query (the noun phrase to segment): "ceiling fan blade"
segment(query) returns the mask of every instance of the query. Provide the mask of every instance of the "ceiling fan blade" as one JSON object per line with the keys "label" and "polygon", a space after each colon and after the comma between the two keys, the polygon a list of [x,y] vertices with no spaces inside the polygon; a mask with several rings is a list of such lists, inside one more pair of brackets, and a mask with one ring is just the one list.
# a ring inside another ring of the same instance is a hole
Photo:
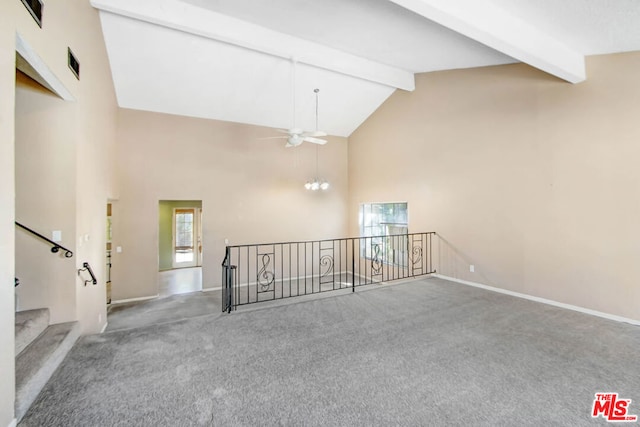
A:
{"label": "ceiling fan blade", "polygon": [[285,145],[285,148],[289,148],[296,147],[296,145],[292,144],[289,142]]}
{"label": "ceiling fan blade", "polygon": [[304,133],[304,131],[302,129],[298,128],[292,128],[287,131],[290,135],[299,135]]}
{"label": "ceiling fan blade", "polygon": [[305,137],[304,140],[305,141],[317,144],[323,145],[327,143],[327,141],[326,140],[312,137]]}
{"label": "ceiling fan blade", "polygon": [[320,137],[327,136],[327,133],[323,131],[306,131],[302,133],[301,136],[306,137]]}
{"label": "ceiling fan blade", "polygon": [[286,136],[275,136],[271,137],[267,137],[257,138],[260,140],[277,139],[284,139],[289,138]]}
{"label": "ceiling fan blade", "polygon": [[276,132],[288,134],[290,133],[290,130],[284,129],[276,129],[275,128]]}

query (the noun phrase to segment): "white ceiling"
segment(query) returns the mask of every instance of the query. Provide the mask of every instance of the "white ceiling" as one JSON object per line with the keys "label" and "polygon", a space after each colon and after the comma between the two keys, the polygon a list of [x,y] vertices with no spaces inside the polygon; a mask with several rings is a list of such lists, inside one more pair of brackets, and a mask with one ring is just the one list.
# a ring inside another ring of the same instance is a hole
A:
{"label": "white ceiling", "polygon": [[120,107],[283,128],[292,127],[292,58],[296,59],[296,127],[315,130],[315,101],[313,89],[320,88],[319,128],[333,135],[348,136],[396,90],[414,90],[413,73],[501,64],[522,61],[574,84],[584,80],[584,55],[640,50],[640,2],[634,0],[236,0],[92,0],[92,5],[99,9],[118,100]]}

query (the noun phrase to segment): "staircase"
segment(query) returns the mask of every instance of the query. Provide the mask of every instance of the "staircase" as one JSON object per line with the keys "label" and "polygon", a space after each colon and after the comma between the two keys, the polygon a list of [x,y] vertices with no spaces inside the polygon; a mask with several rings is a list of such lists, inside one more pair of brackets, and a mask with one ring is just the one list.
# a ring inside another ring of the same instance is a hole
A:
{"label": "staircase", "polygon": [[49,309],[37,309],[18,312],[15,315],[16,388],[15,409],[15,418],[20,421],[54,372],[62,362],[80,335],[78,322],[73,322],[49,325]]}

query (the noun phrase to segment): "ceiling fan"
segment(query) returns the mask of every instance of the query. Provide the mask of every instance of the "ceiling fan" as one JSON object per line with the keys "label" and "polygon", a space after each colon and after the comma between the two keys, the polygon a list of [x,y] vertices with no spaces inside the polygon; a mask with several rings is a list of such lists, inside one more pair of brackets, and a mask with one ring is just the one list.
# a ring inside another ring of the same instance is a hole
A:
{"label": "ceiling fan", "polygon": [[288,143],[284,146],[288,148],[298,146],[304,142],[308,142],[316,144],[323,145],[328,142],[324,139],[317,138],[319,137],[327,136],[328,133],[318,130],[318,97],[319,89],[314,89],[315,96],[316,130],[314,131],[305,131],[295,126],[296,116],[296,106],[295,99],[296,87],[295,89],[296,64],[295,60],[292,60],[292,84],[293,126],[289,129],[277,129],[278,132],[284,133],[287,135],[265,138],[263,139],[286,139]]}
{"label": "ceiling fan", "polygon": [[269,139],[287,139],[287,144],[284,146],[288,148],[298,146],[304,142],[308,142],[316,144],[323,145],[327,143],[326,139],[316,138],[318,137],[327,136],[326,132],[320,131],[308,132],[303,130],[299,128],[294,128],[290,129],[279,129],[276,131],[287,134],[286,136],[282,136],[272,137]]}

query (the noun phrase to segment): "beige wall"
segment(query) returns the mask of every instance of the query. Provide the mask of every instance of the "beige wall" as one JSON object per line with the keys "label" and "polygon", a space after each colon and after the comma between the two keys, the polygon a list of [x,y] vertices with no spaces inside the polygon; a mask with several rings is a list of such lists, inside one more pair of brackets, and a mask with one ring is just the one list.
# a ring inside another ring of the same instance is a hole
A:
{"label": "beige wall", "polygon": [[15,64],[15,24],[11,21],[17,7],[16,2],[0,2],[0,285],[0,344],[0,427],[9,426],[14,417],[15,377],[14,328],[14,291],[10,284],[14,279],[15,258],[14,251],[14,207],[15,203],[14,176],[14,120]]}
{"label": "beige wall", "polygon": [[320,174],[332,183],[331,190],[325,193],[308,192],[302,185],[315,174],[315,147],[312,143],[289,149],[284,148],[285,140],[262,140],[258,138],[275,135],[273,130],[254,126],[120,109],[118,127],[118,166],[121,198],[114,204],[113,245],[122,247],[122,253],[113,255],[113,299],[117,300],[156,295],[158,267],[158,200],[202,200],[203,214],[203,289],[220,286],[220,270],[226,238],[232,244],[313,239],[345,236],[347,229],[347,146],[345,138],[331,138],[328,144],[318,148]]}
{"label": "beige wall", "polygon": [[[47,6],[40,30],[20,3],[14,13],[19,18],[17,30],[77,100],[69,102],[32,90],[18,90],[15,119],[16,131],[17,198],[16,213],[18,219],[49,237],[52,230],[63,230],[63,244],[76,252],[72,260],[60,259],[36,252],[36,241],[19,231],[16,250],[18,272],[27,278],[19,291],[20,310],[45,306],[50,308],[52,323],[78,319],[84,332],[98,332],[106,322],[105,255],[106,245],[105,225],[107,200],[114,196],[113,162],[115,147],[116,101],[98,14],[87,1],[69,0]],[[98,286],[84,286],[84,280],[75,273],[87,261],[98,277]],[[70,46],[80,63],[80,80],[76,79],[67,66],[66,47]],[[41,279],[52,275],[52,283],[42,283]]]}
{"label": "beige wall", "polygon": [[[63,100],[22,74],[18,72],[15,99],[15,139],[16,221],[50,238],[53,230],[61,230],[62,238],[61,245],[75,252],[76,232],[75,228],[76,218],[75,206],[76,202],[76,149],[75,138],[69,136],[69,130],[74,128],[76,104]],[[16,229],[16,275],[22,283],[16,289],[18,311],[49,307],[51,324],[76,320],[76,296],[74,287],[76,268],[74,258],[65,258],[62,252],[52,254],[48,243],[20,229]]]}
{"label": "beige wall", "polygon": [[106,207],[109,200],[117,197],[114,164],[115,165],[117,104],[98,12],[91,7],[88,0],[66,0],[66,4],[72,11],[66,11],[61,17],[66,26],[73,22],[74,28],[72,50],[81,62],[81,79],[78,83],[76,130],[77,137],[76,198],[76,225],[77,249],[76,265],[79,269],[84,261],[89,262],[98,279],[98,286],[89,284],[85,287],[82,279],[76,279],[77,318],[86,333],[99,332],[106,322]]}
{"label": "beige wall", "polygon": [[[417,75],[417,90],[412,93],[398,91],[349,138],[350,232],[356,233],[358,204],[369,201],[404,200],[409,201],[410,231],[437,231],[441,238],[437,269],[442,274],[640,320],[640,265],[638,261],[640,234],[640,178],[636,161],[640,158],[640,84],[640,52],[592,57],[587,59],[588,81],[577,85],[566,84],[525,65],[511,65]],[[475,273],[469,273],[469,264],[475,264]]]}
{"label": "beige wall", "polygon": [[[71,310],[86,332],[99,331],[105,321],[104,256],[105,240],[104,231],[106,199],[113,196],[112,164],[115,128],[115,97],[97,12],[84,0],[64,0],[46,3],[43,28],[39,28],[20,1],[0,1],[0,282],[6,285],[13,281],[15,267],[14,220],[15,211],[14,186],[14,157],[15,123],[22,119],[15,117],[15,36],[18,31],[77,100],[73,104],[74,113],[74,125],[67,131],[76,147],[73,180],[80,183],[74,187],[76,204],[70,208],[76,221],[69,231],[71,235],[90,235],[90,240],[81,246],[77,244],[67,291],[79,305]],[[13,418],[14,392],[14,292],[11,286],[0,286],[0,426],[7,426]],[[76,277],[75,271],[85,260],[95,266],[100,279],[100,286],[83,288],[81,280]],[[81,64],[81,81],[77,81],[67,68],[66,46],[72,47]]]}

